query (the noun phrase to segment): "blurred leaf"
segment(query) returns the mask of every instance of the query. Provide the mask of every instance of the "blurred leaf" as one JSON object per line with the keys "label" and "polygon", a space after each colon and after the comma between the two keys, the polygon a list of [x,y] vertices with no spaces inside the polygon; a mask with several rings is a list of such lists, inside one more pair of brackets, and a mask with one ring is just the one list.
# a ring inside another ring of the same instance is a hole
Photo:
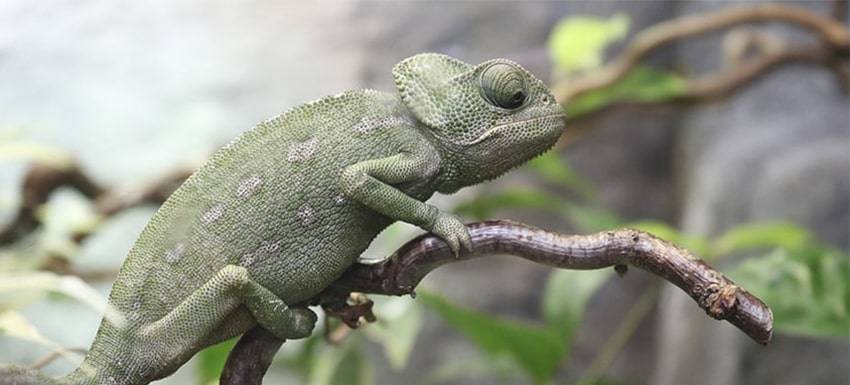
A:
{"label": "blurred leaf", "polygon": [[554,151],[550,151],[531,160],[528,164],[532,169],[548,181],[559,184],[575,191],[581,195],[584,199],[592,199],[596,196],[596,191],[591,183],[583,178],[575,172],[565,160],[561,159],[559,154]]}
{"label": "blurred leaf", "polygon": [[499,193],[477,197],[473,199],[456,206],[454,211],[459,214],[479,220],[490,218],[498,210],[519,208],[523,209],[536,210],[549,213],[555,212],[563,216],[581,231],[585,232],[598,231],[617,227],[622,222],[612,212],[599,206],[588,204],[572,204],[568,200],[543,192],[524,189],[508,189]]}
{"label": "blurred leaf", "polygon": [[4,273],[0,272],[0,311],[18,308],[24,305],[40,299],[51,293],[61,294],[70,297],[87,305],[103,313],[105,317],[117,325],[123,324],[124,320],[123,316],[109,306],[105,298],[98,292],[79,278],[74,276],[61,276],[47,272],[10,272]]}
{"label": "blurred leaf", "polygon": [[63,169],[72,166],[72,157],[66,152],[56,147],[42,144],[0,140],[0,162],[12,160],[42,163],[56,168]]}
{"label": "blurred leaf", "polygon": [[341,346],[324,346],[311,370],[308,385],[370,385],[374,383],[372,368],[359,349],[359,339],[351,335]]}
{"label": "blurred leaf", "polygon": [[198,376],[198,383],[202,385],[211,384],[216,384],[223,369],[229,353],[236,343],[236,337],[207,348],[197,354],[197,360],[196,369]]}
{"label": "blurred leaf", "polygon": [[686,85],[685,79],[678,75],[652,69],[648,67],[637,67],[619,81],[609,86],[582,94],[570,102],[566,109],[568,115],[572,118],[591,112],[613,103],[627,101],[653,103],[666,101],[684,93]]}
{"label": "blurred leaf", "polygon": [[59,345],[49,340],[40,333],[35,326],[30,323],[23,315],[16,311],[5,311],[0,314],[0,334],[6,336],[34,342],[52,349],[60,349]]}
{"label": "blurred leaf", "polygon": [[501,209],[514,208],[527,208],[550,211],[559,209],[562,201],[560,198],[538,191],[522,189],[509,189],[497,194],[484,196],[476,198],[461,204],[455,207],[455,212],[462,215],[471,217],[479,220],[491,217],[494,212]]}
{"label": "blurred leaf", "polygon": [[39,208],[36,213],[43,225],[39,242],[44,251],[51,255],[69,256],[76,255],[79,245],[73,239],[74,235],[89,233],[100,224],[101,218],[97,213],[92,202],[77,191],[66,189],[61,189],[54,194],[48,202]]}
{"label": "blurred leaf", "polygon": [[422,308],[418,306],[409,297],[377,298],[375,308],[378,321],[365,328],[365,334],[378,343],[382,345],[391,365],[397,370],[404,368],[422,325]]}
{"label": "blurred leaf", "polygon": [[74,353],[69,351],[57,343],[42,335],[23,315],[16,311],[9,310],[0,312],[0,336],[11,337],[35,343],[45,347],[57,353],[62,357],[75,364],[79,364],[80,361]]}
{"label": "blurred leaf", "polygon": [[788,249],[797,249],[807,244],[811,240],[808,231],[796,225],[788,223],[757,223],[737,226],[714,240],[714,252],[721,255],[759,248],[772,248],[776,247]]}
{"label": "blurred leaf", "polygon": [[666,223],[658,221],[640,221],[627,224],[626,227],[632,228],[644,231],[688,250],[701,258],[708,259],[713,255],[713,250],[708,241],[702,237],[685,235]]}
{"label": "blurred leaf", "polygon": [[423,385],[453,383],[464,383],[463,379],[472,379],[476,382],[480,383],[484,380],[491,378],[498,378],[500,383],[512,383],[521,384],[527,382],[527,377],[515,361],[507,358],[500,359],[489,356],[485,357],[464,355],[456,357],[448,357],[437,367],[431,370],[421,383]]}
{"label": "blurred leaf", "polygon": [[550,56],[559,69],[569,74],[578,71],[599,67],[603,59],[604,50],[608,45],[625,37],[629,27],[629,18],[623,14],[617,14],[607,19],[590,16],[574,16],[566,18],[557,24],[550,35],[548,44]]}
{"label": "blurred leaf", "polygon": [[[308,379],[314,367],[318,365],[316,361],[319,359],[323,348],[327,347],[327,343],[324,333],[318,332],[314,332],[310,337],[303,339],[286,341],[286,349],[281,349],[276,356],[273,365],[286,368],[287,370],[300,376],[304,379]],[[328,322],[323,313],[319,311],[319,325],[323,322]]]}
{"label": "blurred leaf", "polygon": [[424,303],[433,309],[448,323],[472,341],[488,354],[498,359],[507,357],[514,361],[533,379],[535,384],[542,384],[550,381],[567,348],[559,334],[547,328],[499,318],[475,311],[467,310],[452,304],[440,296],[424,292],[418,296]]}
{"label": "blurred leaf", "polygon": [[609,269],[604,270],[589,270],[585,271],[569,270],[557,270],[552,272],[547,285],[544,291],[542,304],[544,315],[551,329],[560,335],[559,339],[568,345],[573,340],[573,335],[578,328],[583,317],[587,302],[599,288],[613,274]]}
{"label": "blurred leaf", "polygon": [[765,255],[747,259],[734,268],[729,275],[735,282],[765,301],[773,310],[776,330],[786,333],[826,337],[847,337],[850,333],[850,257],[837,251],[815,245],[790,249],[777,249]]}
{"label": "blurred leaf", "polygon": [[594,232],[616,228],[620,226],[621,220],[613,213],[604,207],[588,204],[582,205],[576,204],[564,203],[563,210],[565,217],[579,230],[583,232]]}

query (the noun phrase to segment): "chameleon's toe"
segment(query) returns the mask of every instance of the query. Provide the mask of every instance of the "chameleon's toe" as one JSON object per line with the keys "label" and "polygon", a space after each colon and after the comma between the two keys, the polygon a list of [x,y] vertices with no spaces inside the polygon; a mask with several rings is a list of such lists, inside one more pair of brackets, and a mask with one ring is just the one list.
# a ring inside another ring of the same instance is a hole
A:
{"label": "chameleon's toe", "polygon": [[286,338],[290,339],[296,339],[305,338],[311,335],[317,321],[317,316],[315,312],[305,307],[299,307],[295,308],[289,308],[285,310],[288,320],[289,325]]}

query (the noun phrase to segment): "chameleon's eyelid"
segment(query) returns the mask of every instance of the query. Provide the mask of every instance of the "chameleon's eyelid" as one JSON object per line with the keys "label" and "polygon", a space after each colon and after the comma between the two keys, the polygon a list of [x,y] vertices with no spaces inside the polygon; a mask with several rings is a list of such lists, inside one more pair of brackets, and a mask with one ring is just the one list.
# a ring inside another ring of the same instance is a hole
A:
{"label": "chameleon's eyelid", "polygon": [[[509,62],[498,61],[494,61],[482,67],[478,76],[479,93],[489,104],[507,111],[513,111],[525,105],[529,95],[528,84],[525,74],[518,66]],[[519,94],[521,98],[515,97]]]}

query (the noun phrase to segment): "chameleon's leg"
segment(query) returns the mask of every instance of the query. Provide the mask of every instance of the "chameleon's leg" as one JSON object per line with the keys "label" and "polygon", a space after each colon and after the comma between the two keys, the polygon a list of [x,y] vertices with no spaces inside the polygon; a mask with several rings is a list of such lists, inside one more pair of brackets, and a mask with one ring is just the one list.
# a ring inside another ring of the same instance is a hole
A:
{"label": "chameleon's leg", "polygon": [[348,167],[344,170],[340,181],[342,189],[347,196],[390,218],[416,225],[441,237],[457,255],[461,247],[470,250],[472,243],[467,229],[460,219],[453,215],[441,211],[437,208],[407,195],[391,185],[401,183],[426,180],[433,177],[437,170],[432,166],[439,161],[426,153],[406,152],[383,158],[364,161]]}
{"label": "chameleon's leg", "polygon": [[288,308],[280,298],[251,279],[246,269],[240,266],[228,265],[221,269],[215,276],[200,287],[164,317],[143,328],[140,332],[142,336],[151,341],[172,342],[185,347],[203,343],[208,340],[210,333],[214,330],[232,313],[240,306],[244,305],[259,324],[281,339],[294,339],[309,336],[317,319],[315,313],[306,308]]}

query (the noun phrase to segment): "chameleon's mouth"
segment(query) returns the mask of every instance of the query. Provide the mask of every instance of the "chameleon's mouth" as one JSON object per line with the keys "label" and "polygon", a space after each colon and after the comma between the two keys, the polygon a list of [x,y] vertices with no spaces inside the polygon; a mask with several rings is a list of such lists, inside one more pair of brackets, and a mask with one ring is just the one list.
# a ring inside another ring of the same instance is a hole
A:
{"label": "chameleon's mouth", "polygon": [[[502,130],[520,125],[528,124],[545,120],[552,120],[551,124],[558,127],[554,128],[560,129],[565,126],[564,119],[567,115],[564,113],[555,113],[547,115],[506,123],[494,126],[473,140],[460,143],[464,145],[473,145],[482,142]],[[542,124],[541,122],[540,126],[545,126],[548,124]]]}

